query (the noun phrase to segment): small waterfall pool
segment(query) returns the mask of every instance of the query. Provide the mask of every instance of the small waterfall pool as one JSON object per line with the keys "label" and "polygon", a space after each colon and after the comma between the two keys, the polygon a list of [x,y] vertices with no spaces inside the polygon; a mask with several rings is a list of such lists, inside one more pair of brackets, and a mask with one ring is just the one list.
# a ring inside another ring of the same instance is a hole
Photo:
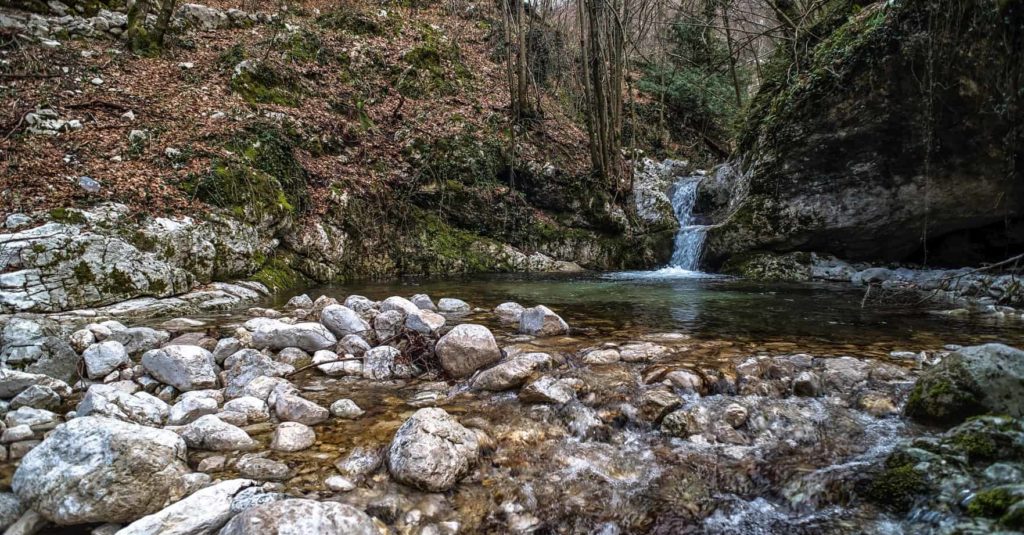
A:
{"label": "small waterfall pool", "polygon": [[698,224],[693,212],[697,198],[698,186],[705,175],[697,174],[680,178],[672,188],[670,196],[674,212],[680,226],[675,237],[673,253],[668,266],[653,271],[632,271],[607,274],[605,278],[621,280],[709,278],[720,278],[720,275],[701,272],[699,268],[708,226]]}

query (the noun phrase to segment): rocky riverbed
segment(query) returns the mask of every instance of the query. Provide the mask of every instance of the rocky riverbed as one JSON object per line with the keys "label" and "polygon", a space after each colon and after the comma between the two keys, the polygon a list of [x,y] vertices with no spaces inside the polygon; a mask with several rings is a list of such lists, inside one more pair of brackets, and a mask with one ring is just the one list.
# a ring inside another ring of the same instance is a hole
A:
{"label": "rocky riverbed", "polygon": [[214,323],[187,317],[150,321],[144,326],[108,321],[67,327],[28,317],[8,318],[3,330],[5,368],[0,375],[3,418],[4,494],[0,494],[0,523],[19,535],[65,529],[73,533],[478,533],[482,532],[635,533],[748,533],[979,532],[1022,527],[1024,353],[1000,344],[890,352],[881,347],[842,354],[782,342],[742,343],[664,331],[595,338],[595,329],[571,325],[549,307],[508,302],[484,309],[462,300],[419,295],[382,299],[297,296],[278,308],[250,308],[244,316]]}

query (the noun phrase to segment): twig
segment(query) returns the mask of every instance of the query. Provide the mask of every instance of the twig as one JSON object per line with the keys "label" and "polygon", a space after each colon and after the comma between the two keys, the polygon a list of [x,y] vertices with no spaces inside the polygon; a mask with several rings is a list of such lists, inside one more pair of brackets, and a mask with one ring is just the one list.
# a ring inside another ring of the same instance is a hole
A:
{"label": "twig", "polygon": [[95,107],[102,107],[114,109],[120,111],[126,111],[130,109],[129,107],[116,103],[99,100],[91,100],[86,102],[66,105],[68,106],[64,106],[70,109],[77,109]]}
{"label": "twig", "polygon": [[285,375],[284,377],[289,378],[299,373],[313,368],[317,368],[321,366],[340,362],[357,361],[362,361],[362,357],[354,357],[352,358],[340,358],[308,365],[295,370]]}

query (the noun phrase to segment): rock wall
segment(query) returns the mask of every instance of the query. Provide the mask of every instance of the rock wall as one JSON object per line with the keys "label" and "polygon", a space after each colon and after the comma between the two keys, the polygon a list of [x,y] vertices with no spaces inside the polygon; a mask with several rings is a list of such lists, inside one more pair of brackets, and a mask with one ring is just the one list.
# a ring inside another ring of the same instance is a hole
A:
{"label": "rock wall", "polygon": [[243,276],[255,271],[276,244],[261,228],[214,214],[206,220],[139,217],[122,205],[108,204],[90,210],[60,209],[31,218],[15,215],[7,218],[8,233],[0,234],[0,312],[51,312],[111,304],[140,296],[167,297],[186,293],[203,284]]}
{"label": "rock wall", "polygon": [[[458,217],[445,218],[411,202],[387,206],[339,194],[332,212],[317,220],[299,222],[295,214],[214,209],[198,218],[151,217],[119,204],[108,203],[89,209],[64,208],[36,214],[8,216],[4,233],[0,233],[0,313],[31,312],[47,313],[104,307],[97,312],[108,316],[213,310],[260,298],[267,291],[315,282],[322,283],[413,275],[437,275],[490,272],[569,272],[587,269],[614,269],[651,266],[663,263],[671,252],[671,239],[677,225],[663,187],[672,180],[667,170],[651,166],[637,174],[638,193],[629,200],[637,216],[631,220],[619,205],[609,202],[593,211],[616,219],[617,229],[587,227],[594,215],[560,223],[547,214],[532,216],[524,230],[514,233],[485,227],[494,214],[482,207],[459,205],[444,208]],[[260,285],[210,283],[248,278]],[[581,197],[569,197],[569,203],[578,203]]]}
{"label": "rock wall", "polygon": [[752,103],[740,144],[736,197],[707,237],[707,260],[716,265],[736,253],[755,250],[825,252],[852,259],[901,260],[920,255],[924,237],[934,250],[947,249],[949,263],[966,264],[967,247],[942,247],[941,239],[967,229],[988,229],[992,257],[1002,258],[1007,251],[1024,244],[1024,234],[1014,227],[1024,213],[1024,112],[1021,89],[1024,78],[1024,6],[1017,2],[939,0],[931,2],[879,2],[857,11],[844,2],[831,3],[837,11],[814,32],[827,36],[794,66],[792,58],[779,56],[769,67],[764,85]]}

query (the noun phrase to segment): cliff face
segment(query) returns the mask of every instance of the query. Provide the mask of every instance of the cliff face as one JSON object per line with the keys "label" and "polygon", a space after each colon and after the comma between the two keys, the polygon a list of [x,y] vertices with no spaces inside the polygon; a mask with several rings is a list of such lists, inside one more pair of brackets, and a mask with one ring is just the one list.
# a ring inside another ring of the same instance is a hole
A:
{"label": "cliff face", "polygon": [[[824,37],[793,67],[791,58],[780,58],[751,106],[740,144],[741,174],[730,206],[708,237],[706,258],[714,265],[737,253],[756,250],[829,252],[845,258],[899,260],[922,255],[925,238],[933,260],[963,264],[987,255],[995,257],[1024,243],[1019,221],[1024,213],[1024,113],[1022,107],[1024,82],[1024,4],[1014,1],[975,1],[936,0],[875,3],[851,15],[839,14],[819,29]],[[973,240],[964,240],[965,232],[974,232]]]}

